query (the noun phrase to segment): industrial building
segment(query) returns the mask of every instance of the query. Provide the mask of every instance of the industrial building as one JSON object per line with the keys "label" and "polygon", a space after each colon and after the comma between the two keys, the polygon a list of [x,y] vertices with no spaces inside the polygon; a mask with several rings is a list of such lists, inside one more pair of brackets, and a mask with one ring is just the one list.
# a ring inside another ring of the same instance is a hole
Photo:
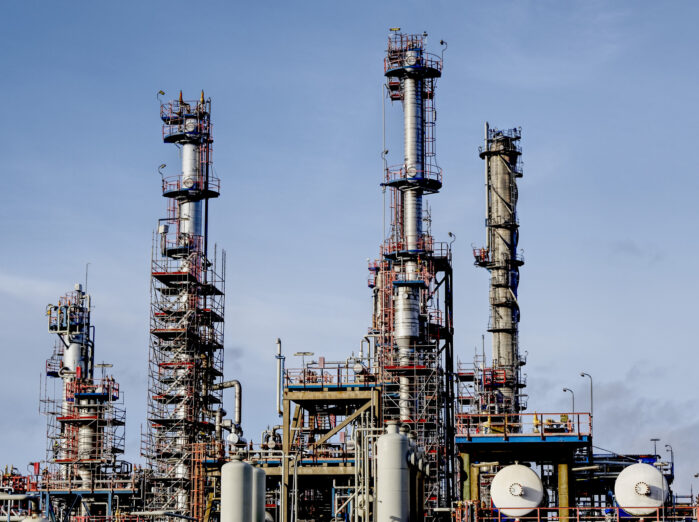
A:
{"label": "industrial building", "polygon": [[[488,333],[493,347],[467,363],[457,360],[454,339],[452,239],[435,240],[430,225],[440,212],[427,212],[426,198],[449,186],[437,161],[435,136],[437,80],[442,77],[443,56],[427,52],[427,35],[390,31],[383,66],[385,98],[402,107],[403,156],[395,166],[386,161],[380,190],[386,190],[386,231],[377,258],[369,263],[370,325],[357,335],[361,349],[338,361],[301,351],[302,367],[288,367],[282,339],[276,345],[276,407],[268,410],[269,427],[258,440],[244,438],[242,422],[242,386],[223,366],[226,253],[209,240],[209,204],[221,196],[221,182],[212,172],[212,105],[203,92],[194,100],[176,99],[161,104],[162,142],[179,148],[182,166],[178,175],[161,178],[167,216],[158,220],[151,253],[150,326],[147,417],[141,440],[142,467],[124,459],[125,413],[120,389],[108,364],[96,364],[95,328],[91,321],[91,297],[80,283],[47,309],[48,330],[57,340],[45,369],[41,408],[47,419],[46,453],[27,476],[9,468],[2,477],[2,513],[8,521],[40,518],[58,522],[174,521],[269,522],[333,521],[374,522],[542,520],[697,520],[696,502],[678,502],[671,490],[675,467],[657,455],[595,454],[592,411],[527,412],[525,357],[520,353],[518,285],[524,260],[519,249],[518,180],[523,178],[521,128],[498,129],[486,123],[483,145],[477,151],[485,166],[486,244],[473,250],[476,265],[490,274]],[[223,406],[223,389],[235,388],[235,404]]]}

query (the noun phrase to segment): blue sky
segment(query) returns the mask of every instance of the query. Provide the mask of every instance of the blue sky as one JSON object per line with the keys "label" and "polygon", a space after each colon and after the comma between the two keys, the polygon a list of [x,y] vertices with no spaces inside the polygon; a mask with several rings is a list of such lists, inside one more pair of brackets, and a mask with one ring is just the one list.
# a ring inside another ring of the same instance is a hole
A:
{"label": "blue sky", "polygon": [[[435,237],[455,233],[455,311],[457,354],[468,362],[487,324],[487,273],[472,266],[471,245],[484,242],[482,164],[477,155],[485,119],[500,127],[522,126],[525,174],[520,184],[521,245],[526,259],[520,287],[522,349],[527,351],[530,411],[558,411],[570,407],[563,386],[575,389],[578,409],[586,409],[588,388],[578,372],[587,371],[595,378],[595,444],[621,452],[649,451],[651,436],[674,446],[680,494],[689,490],[691,475],[699,471],[697,393],[696,282],[697,167],[693,152],[699,124],[696,20],[699,8],[695,2],[503,1],[495,2],[208,2],[197,7],[186,2],[7,2],[3,4],[0,91],[5,99],[0,137],[5,191],[0,214],[5,234],[0,268],[5,364],[0,367],[2,429],[0,462],[21,466],[44,455],[45,420],[37,413],[40,373],[54,343],[45,328],[44,307],[81,280],[89,261],[99,360],[110,361],[126,395],[128,458],[138,462],[139,429],[145,418],[150,246],[152,229],[165,211],[156,168],[163,162],[176,174],[176,148],[161,143],[156,91],[196,97],[202,88],[213,100],[215,171],[222,180],[222,197],[211,204],[211,237],[228,252],[226,347],[226,378],[240,378],[244,387],[244,429],[256,441],[262,428],[274,423],[274,340],[281,336],[288,354],[303,349],[341,360],[357,348],[369,322],[370,304],[365,259],[376,256],[382,232],[381,160],[382,60],[388,27],[429,33],[433,51],[446,39],[444,74],[437,87],[437,154],[444,173],[444,190],[430,199]],[[401,161],[400,107],[386,106],[389,156],[393,164]]]}

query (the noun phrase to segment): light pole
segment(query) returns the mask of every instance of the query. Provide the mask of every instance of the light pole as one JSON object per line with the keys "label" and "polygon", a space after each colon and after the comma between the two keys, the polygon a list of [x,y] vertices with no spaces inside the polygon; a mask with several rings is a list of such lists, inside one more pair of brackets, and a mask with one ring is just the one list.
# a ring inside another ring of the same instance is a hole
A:
{"label": "light pole", "polygon": [[671,456],[671,472],[674,477],[674,452],[672,447],[670,444],[666,444],[665,447],[668,452],[670,452]]}
{"label": "light pole", "polygon": [[650,441],[653,442],[654,448],[654,454],[653,452],[654,457],[657,457],[657,442],[661,440],[658,438],[651,438]]}
{"label": "light pole", "polygon": [[563,388],[563,392],[570,392],[572,396],[572,413],[576,412],[575,411],[575,399],[573,390],[572,390],[568,388]]}
{"label": "light pole", "polygon": [[585,372],[581,372],[580,375],[582,377],[588,377],[590,381],[590,415],[592,418],[593,412],[593,381],[592,376],[588,373]]}

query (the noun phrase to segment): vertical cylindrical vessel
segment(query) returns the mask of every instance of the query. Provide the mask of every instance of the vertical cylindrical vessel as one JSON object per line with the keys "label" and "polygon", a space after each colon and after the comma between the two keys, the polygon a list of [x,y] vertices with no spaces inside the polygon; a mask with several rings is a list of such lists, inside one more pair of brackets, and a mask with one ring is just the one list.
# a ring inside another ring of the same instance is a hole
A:
{"label": "vertical cylindrical vessel", "polygon": [[376,522],[408,522],[410,517],[410,473],[408,467],[409,439],[399,431],[397,423],[391,421],[387,427],[387,432],[377,439],[376,506]]}
{"label": "vertical cylindrical vessel", "polygon": [[252,472],[252,497],[251,518],[252,522],[265,522],[266,493],[266,474],[264,470],[258,467],[253,467]]}
{"label": "vertical cylindrical vessel", "polygon": [[[370,267],[378,273],[374,280],[379,291],[374,305],[375,348],[383,383],[382,412],[384,420],[398,420],[415,434],[420,446],[432,448],[424,457],[431,464],[415,476],[413,503],[420,511],[410,508],[410,501],[406,500],[402,512],[384,514],[378,519],[393,520],[407,516],[421,518],[422,511],[429,517],[435,516],[433,509],[450,505],[452,492],[452,452],[450,386],[443,377],[451,371],[443,372],[441,366],[452,367],[451,290],[451,282],[444,283],[444,306],[442,310],[438,273],[444,273],[444,281],[451,281],[450,246],[434,242],[430,229],[430,218],[422,198],[440,191],[442,184],[442,172],[436,161],[434,132],[436,120],[434,100],[436,81],[441,76],[442,58],[426,51],[426,34],[405,34],[392,30],[384,61],[385,88],[388,97],[402,105],[403,157],[400,165],[385,165],[384,187],[388,187],[390,198],[386,200],[386,210],[390,210],[390,228],[382,249],[380,261]],[[406,479],[403,496],[410,497],[410,480]],[[388,481],[388,488],[402,487],[394,481]]]}
{"label": "vertical cylindrical vessel", "polygon": [[249,464],[242,461],[240,456],[236,455],[230,462],[222,466],[221,471],[221,522],[251,522],[252,512],[252,507],[253,501],[252,497],[253,485],[253,467]]}
{"label": "vertical cylindrical vessel", "polygon": [[[202,183],[202,177],[200,173],[200,151],[199,146],[195,143],[187,142],[182,144],[182,178],[181,185],[183,189],[188,190],[199,188]],[[202,204],[201,200],[183,200],[180,204],[179,209],[180,227],[181,239],[196,237],[202,235]],[[194,129],[197,124],[196,119],[185,119],[185,129],[190,126]]]}
{"label": "vertical cylindrical vessel", "polygon": [[475,263],[488,269],[491,277],[489,295],[491,314],[488,331],[492,333],[492,350],[493,368],[496,372],[499,393],[504,399],[501,410],[493,413],[519,413],[524,407],[521,397],[520,360],[518,342],[518,325],[520,313],[517,299],[519,279],[519,269],[523,263],[517,252],[519,235],[517,213],[518,190],[516,181],[522,174],[520,162],[521,150],[519,144],[521,129],[498,130],[485,125],[485,146],[479,155],[486,161],[486,200],[487,254],[479,253]]}

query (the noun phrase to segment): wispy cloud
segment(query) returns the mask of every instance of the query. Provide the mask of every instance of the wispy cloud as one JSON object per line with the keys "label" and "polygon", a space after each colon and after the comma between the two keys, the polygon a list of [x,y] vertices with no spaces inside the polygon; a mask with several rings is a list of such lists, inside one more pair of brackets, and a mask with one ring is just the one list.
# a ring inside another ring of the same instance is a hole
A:
{"label": "wispy cloud", "polygon": [[53,280],[43,279],[35,277],[30,277],[8,273],[0,270],[0,294],[26,303],[30,302],[33,303],[38,301],[47,302],[46,298],[54,298],[65,293],[66,289],[65,285]]}

